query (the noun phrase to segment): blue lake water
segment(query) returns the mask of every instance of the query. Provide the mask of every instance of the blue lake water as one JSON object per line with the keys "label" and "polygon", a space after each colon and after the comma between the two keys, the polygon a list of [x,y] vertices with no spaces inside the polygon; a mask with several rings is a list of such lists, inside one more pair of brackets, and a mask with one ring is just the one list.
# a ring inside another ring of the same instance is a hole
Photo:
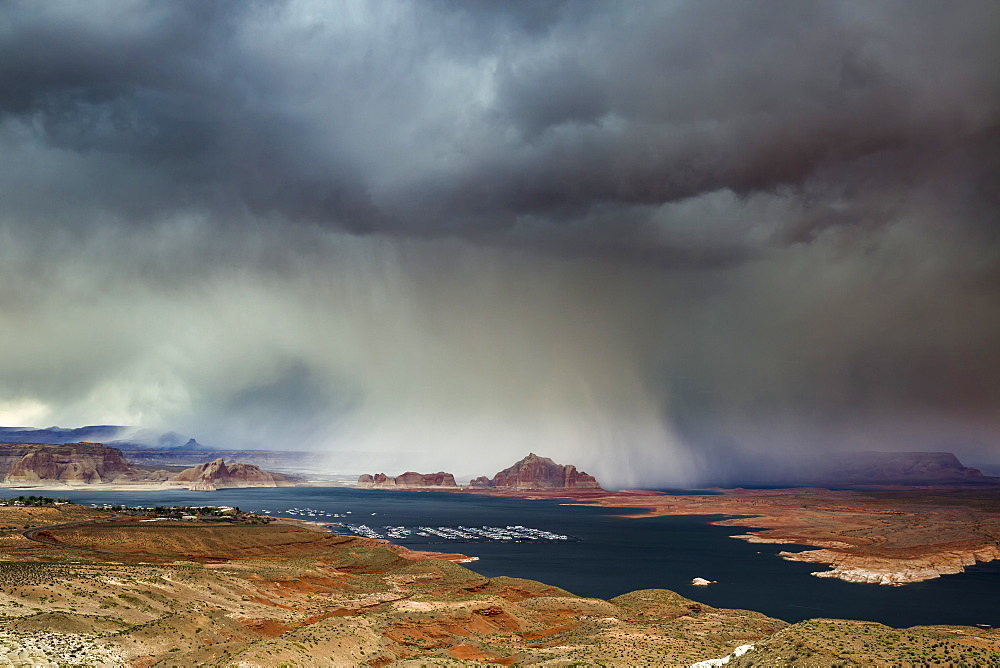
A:
{"label": "blue lake water", "polygon": [[[718,527],[708,523],[722,517],[690,516],[629,519],[615,516],[623,510],[574,505],[556,500],[530,500],[469,494],[364,490],[339,487],[298,487],[273,489],[238,489],[204,493],[178,490],[130,492],[75,491],[65,495],[76,503],[143,505],[231,505],[246,510],[270,510],[281,516],[287,509],[308,507],[341,514],[352,511],[348,521],[379,527],[386,525],[475,526],[523,525],[578,537],[578,542],[546,542],[483,543],[394,541],[414,548],[464,553],[481,559],[466,566],[488,577],[505,575],[542,581],[584,596],[608,598],[638,589],[665,588],[716,607],[752,609],[791,622],[817,617],[864,619],[899,627],[927,624],[988,624],[1000,627],[1000,562],[977,565],[960,574],[900,587],[855,584],[809,575],[825,566],[784,561],[776,554],[796,547],[748,543],[728,536],[746,532],[739,527]],[[690,585],[694,576],[718,581],[707,588]]]}

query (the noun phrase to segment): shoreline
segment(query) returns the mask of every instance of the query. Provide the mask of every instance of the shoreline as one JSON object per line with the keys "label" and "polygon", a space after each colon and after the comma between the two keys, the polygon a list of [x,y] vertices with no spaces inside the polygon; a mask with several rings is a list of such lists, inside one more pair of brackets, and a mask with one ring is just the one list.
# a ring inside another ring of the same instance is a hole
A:
{"label": "shoreline", "polygon": [[[838,579],[853,583],[899,586],[964,572],[965,567],[1000,559],[1000,542],[983,538],[1000,533],[1000,515],[962,506],[917,505],[905,501],[891,505],[878,502],[862,491],[804,487],[761,490],[711,488],[706,495],[676,495],[638,490],[597,493],[505,491],[498,496],[519,496],[532,499],[570,498],[579,504],[615,508],[639,508],[647,512],[622,514],[626,519],[682,515],[732,515],[727,519],[711,521],[712,525],[750,528],[745,534],[731,536],[748,542],[797,545],[819,549],[778,553],[785,560],[828,565],[830,570],[812,572],[815,577]],[[954,488],[946,486],[906,490],[926,493]]]}
{"label": "shoreline", "polygon": [[[811,573],[818,578],[834,578],[853,583],[899,586],[964,572],[966,567],[1000,559],[1000,543],[983,537],[1000,534],[1000,515],[962,506],[912,505],[904,499],[896,505],[881,504],[868,495],[874,490],[835,490],[819,487],[793,487],[773,489],[715,488],[698,489],[706,494],[677,495],[651,490],[525,490],[458,487],[441,489],[427,488],[388,489],[395,491],[442,491],[534,500],[567,499],[566,505],[585,505],[642,511],[617,515],[629,519],[685,515],[726,515],[731,517],[708,522],[714,525],[748,528],[747,533],[730,536],[752,543],[795,545],[817,548],[800,552],[781,551],[778,555],[784,560],[827,565],[830,569]],[[909,488],[889,486],[883,491],[929,493],[956,488],[946,485]]]}
{"label": "shoreline", "polygon": [[[892,502],[872,497],[873,490],[834,490],[817,487],[794,487],[774,489],[710,488],[691,490],[702,494],[675,495],[653,490],[554,489],[550,490],[499,489],[460,487],[384,487],[392,492],[442,492],[537,500],[561,500],[563,505],[585,505],[620,509],[619,517],[630,519],[685,515],[726,515],[726,519],[709,521],[714,525],[746,528],[747,532],[730,536],[747,542],[805,546],[813,549],[797,552],[781,551],[778,556],[785,560],[827,565],[827,569],[811,573],[816,577],[841,579],[845,582],[897,586],[963,572],[968,566],[1000,559],[1000,542],[988,538],[1000,534],[1000,514],[964,505],[919,504],[920,497],[955,488],[944,486],[885,490],[897,493],[911,493]],[[38,492],[106,491],[110,492],[205,491],[167,482],[150,483],[122,483],[11,485],[6,488],[23,495]],[[250,485],[217,489],[274,489],[286,487],[326,487],[380,490],[376,488],[325,484],[323,480],[289,485]]]}
{"label": "shoreline", "polygon": [[31,485],[23,483],[11,484],[0,484],[0,490],[6,489],[16,491],[88,491],[159,491],[176,490],[206,492],[218,491],[228,489],[273,489],[293,487],[305,487],[328,486],[319,484],[257,485],[223,486],[212,489],[196,489],[194,483],[147,482],[131,483],[54,483],[49,481],[35,485]]}
{"label": "shoreline", "polygon": [[[275,525],[139,524],[134,516],[109,524],[104,513],[80,506],[52,506],[42,515],[37,508],[5,508],[5,521],[23,526],[30,523],[41,540],[7,540],[3,552],[12,567],[0,603],[7,613],[6,645],[39,647],[55,665],[54,651],[76,653],[58,663],[79,663],[105,656],[116,665],[179,664],[308,665],[317,656],[330,665],[416,665],[420,664],[541,665],[568,663],[648,666],[716,663],[753,645],[763,648],[755,663],[790,657],[789,647],[830,647],[815,663],[905,664],[914,654],[946,645],[944,657],[981,665],[994,665],[1000,648],[993,630],[934,622],[916,627],[893,627],[870,621],[807,619],[795,624],[745,608],[718,608],[667,589],[639,589],[609,598],[585,598],[543,582],[507,575],[487,576],[443,561],[463,563],[463,555],[424,552],[365,537],[326,534],[323,521],[279,516]],[[902,641],[894,655],[882,649],[882,638]],[[53,571],[54,579],[38,581],[36,573]],[[25,568],[30,561],[44,564],[39,568]]]}

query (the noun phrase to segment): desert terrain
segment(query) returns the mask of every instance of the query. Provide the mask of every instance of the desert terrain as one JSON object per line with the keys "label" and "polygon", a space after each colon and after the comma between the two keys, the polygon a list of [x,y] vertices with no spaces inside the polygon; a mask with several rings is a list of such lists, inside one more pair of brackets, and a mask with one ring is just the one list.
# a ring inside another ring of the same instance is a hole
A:
{"label": "desert terrain", "polygon": [[13,665],[204,666],[272,666],[597,665],[638,666],[686,665],[727,655],[739,646],[754,645],[736,665],[794,663],[793,656],[818,664],[914,663],[995,663],[1000,661],[1000,631],[936,626],[899,630],[872,623],[818,620],[793,625],[750,611],[717,609],[664,590],[640,590],[607,601],[584,598],[542,583],[509,577],[485,578],[457,564],[464,556],[416,552],[374,540],[324,533],[310,523],[228,514],[190,521],[150,521],[139,514],[51,504],[38,507],[0,507],[0,649]]}

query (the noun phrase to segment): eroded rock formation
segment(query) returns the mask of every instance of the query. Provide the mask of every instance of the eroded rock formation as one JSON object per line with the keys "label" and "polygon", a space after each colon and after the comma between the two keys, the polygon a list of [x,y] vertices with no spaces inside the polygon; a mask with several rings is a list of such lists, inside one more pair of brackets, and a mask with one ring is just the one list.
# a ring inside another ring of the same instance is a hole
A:
{"label": "eroded rock formation", "polygon": [[483,476],[471,482],[473,487],[485,487],[527,490],[556,489],[601,489],[600,485],[594,477],[582,471],[578,471],[574,465],[561,465],[548,458],[531,453],[510,467],[499,472],[488,482]]}
{"label": "eroded rock formation", "polygon": [[90,484],[114,482],[128,482],[148,479],[152,474],[132,466],[122,455],[119,450],[99,443],[80,442],[61,444],[0,444],[0,470],[5,470],[4,482],[28,484],[50,481],[68,483]]}
{"label": "eroded rock formation", "polygon": [[183,484],[193,491],[210,491],[224,488],[292,486],[292,482],[286,476],[262,470],[256,465],[245,463],[233,463],[228,466],[221,457],[210,462],[204,463],[188,469],[170,478],[170,482]]}
{"label": "eroded rock formation", "polygon": [[882,555],[872,556],[853,554],[848,550],[826,549],[792,552],[782,551],[778,555],[789,561],[829,564],[830,570],[813,572],[814,577],[835,578],[850,582],[896,586],[938,578],[942,575],[962,573],[968,566],[1000,559],[1000,547],[995,544],[982,544],[963,548],[959,546],[938,551],[926,550],[923,555],[916,549],[917,556],[908,555],[897,557]]}
{"label": "eroded rock formation", "polygon": [[383,473],[373,475],[365,474],[359,477],[358,486],[368,488],[431,488],[438,487],[457,488],[457,484],[452,473],[441,472],[426,474],[414,472],[406,472],[393,478]]}

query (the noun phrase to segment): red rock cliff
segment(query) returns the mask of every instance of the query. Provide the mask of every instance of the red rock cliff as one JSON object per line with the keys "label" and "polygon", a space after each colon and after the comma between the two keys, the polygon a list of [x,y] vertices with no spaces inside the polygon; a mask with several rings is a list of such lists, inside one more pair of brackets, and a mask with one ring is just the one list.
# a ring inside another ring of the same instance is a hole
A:
{"label": "red rock cliff", "polygon": [[288,478],[279,474],[264,471],[255,465],[246,463],[234,463],[227,466],[222,458],[218,458],[210,462],[204,463],[181,472],[171,478],[171,482],[190,483],[188,487],[193,490],[206,491],[224,488],[245,487],[271,487],[286,486],[290,484]]}
{"label": "red rock cliff", "polygon": [[425,474],[414,472],[407,472],[395,477],[390,477],[383,473],[379,473],[375,475],[365,474],[359,477],[358,487],[375,488],[380,487],[403,488],[450,487],[458,487],[453,474],[444,472]]}
{"label": "red rock cliff", "polygon": [[[532,489],[600,489],[600,485],[594,477],[576,469],[573,465],[557,465],[553,460],[530,453],[529,455],[512,466],[496,474],[489,485],[495,488]],[[472,482],[474,487],[486,487],[481,477]]]}
{"label": "red rock cliff", "polygon": [[47,481],[90,484],[116,481],[131,481],[145,477],[147,473],[131,466],[118,449],[98,443],[81,442],[58,445],[52,444],[1,444],[3,459],[10,463],[10,468],[3,481],[7,483],[33,483]]}

